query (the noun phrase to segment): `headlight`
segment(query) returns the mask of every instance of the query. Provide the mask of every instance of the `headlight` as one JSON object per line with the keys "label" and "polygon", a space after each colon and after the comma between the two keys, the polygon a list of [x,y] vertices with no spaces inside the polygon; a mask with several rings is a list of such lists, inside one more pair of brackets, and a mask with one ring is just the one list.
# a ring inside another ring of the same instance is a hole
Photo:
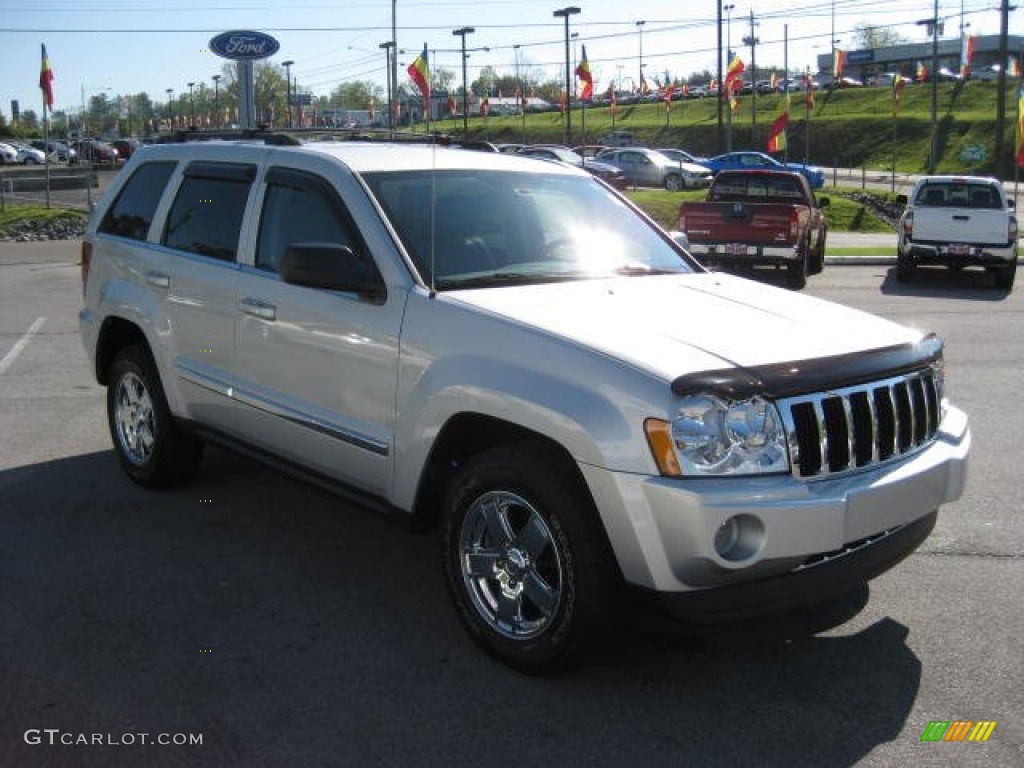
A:
{"label": "headlight", "polygon": [[728,402],[712,395],[695,395],[682,400],[671,422],[658,419],[648,419],[645,426],[650,445],[660,471],[663,475],[708,476],[761,474],[789,471],[789,464],[785,433],[778,411],[773,404],[760,397],[738,402]]}

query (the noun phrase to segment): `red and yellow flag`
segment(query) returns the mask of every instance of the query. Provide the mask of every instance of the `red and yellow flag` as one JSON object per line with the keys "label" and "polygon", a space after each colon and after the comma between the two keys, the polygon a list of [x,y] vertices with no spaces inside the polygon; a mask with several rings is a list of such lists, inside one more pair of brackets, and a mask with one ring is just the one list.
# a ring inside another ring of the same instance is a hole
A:
{"label": "red and yellow flag", "polygon": [[961,60],[960,74],[962,79],[968,79],[970,75],[970,66],[974,52],[974,37],[968,34],[964,39]]}
{"label": "red and yellow flag", "polygon": [[918,82],[924,82],[928,80],[929,73],[926,65],[922,61],[918,61],[917,64],[915,77]]}
{"label": "red and yellow flag", "polygon": [[428,49],[425,43],[422,51],[412,63],[408,66],[407,71],[410,77],[420,90],[425,103],[429,102],[430,96],[430,79],[428,59]]}
{"label": "red and yellow flag", "polygon": [[587,57],[585,45],[582,45],[582,58],[575,71],[576,77],[584,83],[583,88],[578,97],[582,100],[587,100],[593,97],[593,78]]}
{"label": "red and yellow flag", "polygon": [[1024,167],[1024,87],[1019,89],[1018,108],[1018,120],[1015,151],[1016,166],[1020,167]]}
{"label": "red and yellow flag", "polygon": [[776,153],[785,151],[787,147],[787,129],[789,120],[790,98],[788,91],[780,100],[780,105],[778,114],[772,124],[769,131],[767,149],[768,153]]}
{"label": "red and yellow flag", "polygon": [[45,44],[41,45],[41,69],[39,81],[39,85],[42,91],[44,105],[47,107],[52,107],[54,102],[53,89],[52,84],[54,79],[54,75],[49,62]]}
{"label": "red and yellow flag", "polygon": [[845,62],[845,52],[840,49],[834,49],[834,70],[833,74],[835,83],[837,84],[842,79]]}
{"label": "red and yellow flag", "polygon": [[903,89],[909,80],[898,74],[893,78],[893,116],[896,117],[898,113],[899,102]]}
{"label": "red and yellow flag", "polygon": [[742,85],[742,74],[744,70],[744,65],[742,61],[734,51],[730,51],[729,61],[724,83],[724,94],[732,100],[732,92],[739,89]]}

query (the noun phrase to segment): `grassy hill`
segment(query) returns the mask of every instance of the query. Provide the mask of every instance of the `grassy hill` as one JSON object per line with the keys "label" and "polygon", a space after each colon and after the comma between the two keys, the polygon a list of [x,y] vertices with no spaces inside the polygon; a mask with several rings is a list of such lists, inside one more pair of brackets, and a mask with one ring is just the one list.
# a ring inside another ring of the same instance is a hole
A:
{"label": "grassy hill", "polygon": [[[927,170],[931,132],[931,85],[911,83],[902,90],[898,118],[893,120],[893,96],[891,88],[862,88],[815,92],[815,105],[808,118],[803,93],[792,93],[788,136],[789,158],[830,167],[893,168],[900,173],[920,173]],[[997,168],[995,149],[997,82],[970,81],[963,83],[939,83],[937,100],[939,172],[992,174],[1010,180],[1014,175],[1013,160],[1017,114],[1016,91],[1007,85],[1002,169]],[[597,143],[600,137],[613,128],[630,130],[645,145],[682,147],[697,155],[714,155],[719,151],[716,101],[710,98],[674,102],[667,118],[664,102],[620,106],[613,117],[607,106],[572,111],[572,144]],[[470,119],[470,137],[499,142],[559,143],[563,142],[563,117],[558,111],[545,113]],[[733,149],[765,149],[769,127],[779,111],[780,94],[758,95],[753,115],[754,96],[743,96],[733,119]],[[461,118],[434,123],[432,128],[461,134]]]}

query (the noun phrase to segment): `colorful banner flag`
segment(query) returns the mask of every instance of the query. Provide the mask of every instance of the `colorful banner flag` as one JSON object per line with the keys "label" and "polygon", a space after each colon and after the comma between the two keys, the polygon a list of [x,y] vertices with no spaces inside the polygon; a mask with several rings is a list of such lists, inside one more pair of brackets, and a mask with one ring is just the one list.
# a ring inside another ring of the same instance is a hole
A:
{"label": "colorful banner flag", "polygon": [[1011,78],[1020,78],[1021,74],[1021,70],[1018,58],[1010,55],[1007,70],[1007,76]]}
{"label": "colorful banner flag", "polygon": [[967,80],[970,76],[970,65],[973,57],[974,49],[974,38],[971,34],[964,37],[961,59],[961,65],[960,72],[961,78]]}
{"label": "colorful banner flag", "polygon": [[666,106],[666,110],[670,110],[671,104],[672,96],[675,90],[675,85],[670,83],[665,90],[664,99]]}
{"label": "colorful banner flag", "polygon": [[744,64],[735,51],[730,51],[727,72],[724,83],[724,94],[732,100],[734,90],[738,90],[742,85],[742,74],[744,70]]}
{"label": "colorful banner flag", "polygon": [[408,66],[407,71],[410,77],[420,90],[425,104],[429,103],[430,97],[430,79],[428,59],[428,49],[425,42],[423,50],[412,63]]}
{"label": "colorful banner flag", "polygon": [[787,147],[787,129],[789,120],[790,100],[788,92],[780,98],[779,112],[772,124],[769,130],[767,149],[769,153],[775,153],[784,152]]}
{"label": "colorful banner flag", "polygon": [[898,114],[898,110],[901,94],[909,80],[898,74],[893,78],[893,115],[895,118]]}
{"label": "colorful banner flag", "polygon": [[925,82],[928,80],[929,72],[927,67],[920,59],[917,63],[915,77],[918,82]]}
{"label": "colorful banner flag", "polygon": [[642,71],[641,70],[640,79],[640,94],[644,95],[648,94],[650,89]]}
{"label": "colorful banner flag", "polygon": [[1016,163],[1017,167],[1024,167],[1024,87],[1019,89],[1018,108],[1018,120],[1015,153]]}
{"label": "colorful banner flag", "polygon": [[589,65],[585,45],[582,46],[582,58],[575,71],[576,77],[585,84],[579,96],[580,100],[587,100],[592,98],[593,92],[593,77]]}
{"label": "colorful banner flag", "polygon": [[457,103],[454,95],[449,95],[448,104],[450,114],[455,115],[457,111]]}
{"label": "colorful banner flag", "polygon": [[808,112],[814,109],[815,104],[814,99],[814,82],[808,70],[804,75],[805,98],[805,107]]}
{"label": "colorful banner flag", "polygon": [[779,81],[777,72],[772,71],[770,79],[770,88],[773,93],[778,90]]}
{"label": "colorful banner flag", "polygon": [[489,113],[489,98],[485,95],[480,104],[480,113],[483,118],[487,118]]}
{"label": "colorful banner flag", "polygon": [[845,64],[845,60],[846,56],[844,51],[838,48],[834,50],[834,81],[837,85],[842,77]]}
{"label": "colorful banner flag", "polygon": [[52,84],[54,79],[54,75],[49,62],[45,44],[41,45],[41,69],[39,81],[39,85],[42,91],[44,107],[52,107],[54,102],[53,89]]}

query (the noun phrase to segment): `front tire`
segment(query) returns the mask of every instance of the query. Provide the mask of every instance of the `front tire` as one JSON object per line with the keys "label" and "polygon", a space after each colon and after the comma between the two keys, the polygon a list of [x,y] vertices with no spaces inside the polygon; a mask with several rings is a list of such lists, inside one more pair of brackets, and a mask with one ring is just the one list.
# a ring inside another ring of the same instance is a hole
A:
{"label": "front tire", "polygon": [[681,176],[677,174],[670,174],[665,178],[664,185],[666,190],[674,192],[681,191],[683,188],[683,181]]}
{"label": "front tire", "polygon": [[444,570],[448,589],[465,629],[488,652],[513,668],[532,673],[549,671],[572,660],[580,661],[607,639],[621,580],[586,490],[577,476],[571,475],[567,459],[542,444],[520,443],[490,449],[468,461],[457,473],[445,501],[443,523]]}
{"label": "front tire", "polygon": [[180,429],[168,407],[156,367],[148,350],[140,345],[132,345],[120,350],[111,366],[108,379],[107,399],[108,423],[115,451],[124,470],[136,482],[145,487],[158,488],[177,484],[195,473],[203,455],[203,443]]}

